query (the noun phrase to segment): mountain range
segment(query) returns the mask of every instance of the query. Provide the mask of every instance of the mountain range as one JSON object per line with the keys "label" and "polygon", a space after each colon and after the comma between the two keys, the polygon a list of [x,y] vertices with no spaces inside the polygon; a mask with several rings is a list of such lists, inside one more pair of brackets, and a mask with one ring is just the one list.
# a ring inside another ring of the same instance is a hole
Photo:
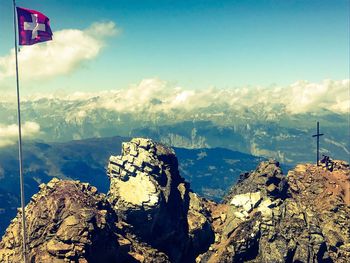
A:
{"label": "mountain range", "polygon": [[[347,92],[349,81],[326,81],[320,84],[301,82],[285,88],[248,88],[224,90],[215,89],[199,90],[187,90],[177,87],[171,87],[158,79],[143,80],[136,86],[125,89],[92,93],[76,93],[65,95],[58,94],[49,96],[41,95],[24,98],[22,102],[22,114],[24,134],[27,138],[51,142],[64,142],[72,140],[117,136],[151,138],[175,147],[188,148],[210,148],[221,147],[254,155],[277,159],[284,163],[294,164],[315,161],[316,141],[311,137],[316,131],[316,121],[320,122],[321,132],[325,134],[321,139],[321,153],[340,159],[347,159],[350,152],[349,141],[349,129]],[[16,106],[14,100],[0,96],[0,147],[16,143]]]}

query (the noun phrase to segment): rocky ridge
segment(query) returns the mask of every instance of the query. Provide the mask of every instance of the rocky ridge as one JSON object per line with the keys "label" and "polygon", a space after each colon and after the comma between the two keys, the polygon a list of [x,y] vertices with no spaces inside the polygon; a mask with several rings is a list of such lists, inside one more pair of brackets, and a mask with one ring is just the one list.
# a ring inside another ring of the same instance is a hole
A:
{"label": "rocky ridge", "polygon": [[[26,208],[28,256],[28,262],[131,262],[135,259],[146,256],[162,262],[166,261],[168,257],[164,254],[136,240],[132,236],[125,232],[120,224],[116,224],[117,216],[103,194],[99,194],[96,188],[88,184],[77,181],[67,181],[52,179],[48,184],[40,186],[40,191],[34,196]],[[17,217],[13,219],[0,244],[0,262],[21,262],[22,243],[21,234],[22,229],[21,222],[21,210]]]}
{"label": "rocky ridge", "polygon": [[197,258],[197,262],[350,262],[350,231],[349,227],[350,217],[350,202],[349,197],[350,175],[349,165],[342,161],[332,161],[334,165],[332,170],[325,164],[318,166],[310,164],[299,164],[284,177],[278,163],[272,160],[259,164],[256,170],[248,174],[243,174],[238,184],[234,186],[224,200],[224,204],[212,206],[213,226],[216,237],[214,242],[208,251]]}
{"label": "rocky ridge", "polygon": [[[136,138],[128,142],[123,143],[121,156],[111,156],[108,165],[107,174],[110,179],[110,189],[107,195],[98,193],[95,187],[76,181],[67,181],[54,179],[46,185],[41,185],[40,190],[26,207],[29,251],[28,258],[31,262],[350,262],[350,256],[350,202],[349,197],[350,171],[348,163],[324,158],[319,166],[308,164],[299,164],[285,176],[282,172],[278,162],[271,160],[260,163],[256,170],[242,175],[239,181],[229,192],[220,204],[201,198],[190,190],[190,185],[179,175],[177,159],[173,150],[163,145],[147,139]],[[0,262],[21,262],[21,210],[12,222],[0,242]]]}

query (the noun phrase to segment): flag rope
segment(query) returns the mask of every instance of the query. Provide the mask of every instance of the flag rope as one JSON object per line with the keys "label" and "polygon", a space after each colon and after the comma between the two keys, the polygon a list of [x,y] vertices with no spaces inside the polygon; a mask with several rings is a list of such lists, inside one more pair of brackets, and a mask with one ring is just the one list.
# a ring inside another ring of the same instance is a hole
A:
{"label": "flag rope", "polygon": [[27,231],[26,227],[25,208],[24,182],[23,173],[23,163],[22,140],[21,122],[20,99],[19,85],[18,62],[18,55],[17,32],[17,22],[16,5],[16,1],[14,0],[13,1],[14,26],[15,39],[14,37],[15,47],[15,54],[16,76],[17,98],[17,107],[18,129],[18,148],[19,162],[20,184],[20,190],[22,217],[22,225],[23,259],[23,263],[27,263],[27,248],[26,237]]}

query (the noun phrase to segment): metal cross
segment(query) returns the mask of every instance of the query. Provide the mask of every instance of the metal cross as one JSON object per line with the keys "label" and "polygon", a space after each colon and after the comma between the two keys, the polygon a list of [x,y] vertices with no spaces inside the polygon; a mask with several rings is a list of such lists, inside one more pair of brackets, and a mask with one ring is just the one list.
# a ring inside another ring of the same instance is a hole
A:
{"label": "metal cross", "polygon": [[314,136],[313,134],[312,137],[317,137],[317,161],[316,163],[318,167],[319,165],[319,137],[324,135],[325,134],[320,134],[319,131],[319,122],[317,122],[317,132]]}

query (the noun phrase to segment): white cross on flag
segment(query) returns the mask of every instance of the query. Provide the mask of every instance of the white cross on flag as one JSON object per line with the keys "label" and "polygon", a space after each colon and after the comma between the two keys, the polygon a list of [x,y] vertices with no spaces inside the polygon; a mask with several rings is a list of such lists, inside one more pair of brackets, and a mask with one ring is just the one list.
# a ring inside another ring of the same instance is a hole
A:
{"label": "white cross on flag", "polygon": [[19,7],[16,7],[17,11],[18,26],[19,38],[19,45],[32,45],[41,42],[52,40],[52,33],[48,17],[37,11],[23,8]]}

